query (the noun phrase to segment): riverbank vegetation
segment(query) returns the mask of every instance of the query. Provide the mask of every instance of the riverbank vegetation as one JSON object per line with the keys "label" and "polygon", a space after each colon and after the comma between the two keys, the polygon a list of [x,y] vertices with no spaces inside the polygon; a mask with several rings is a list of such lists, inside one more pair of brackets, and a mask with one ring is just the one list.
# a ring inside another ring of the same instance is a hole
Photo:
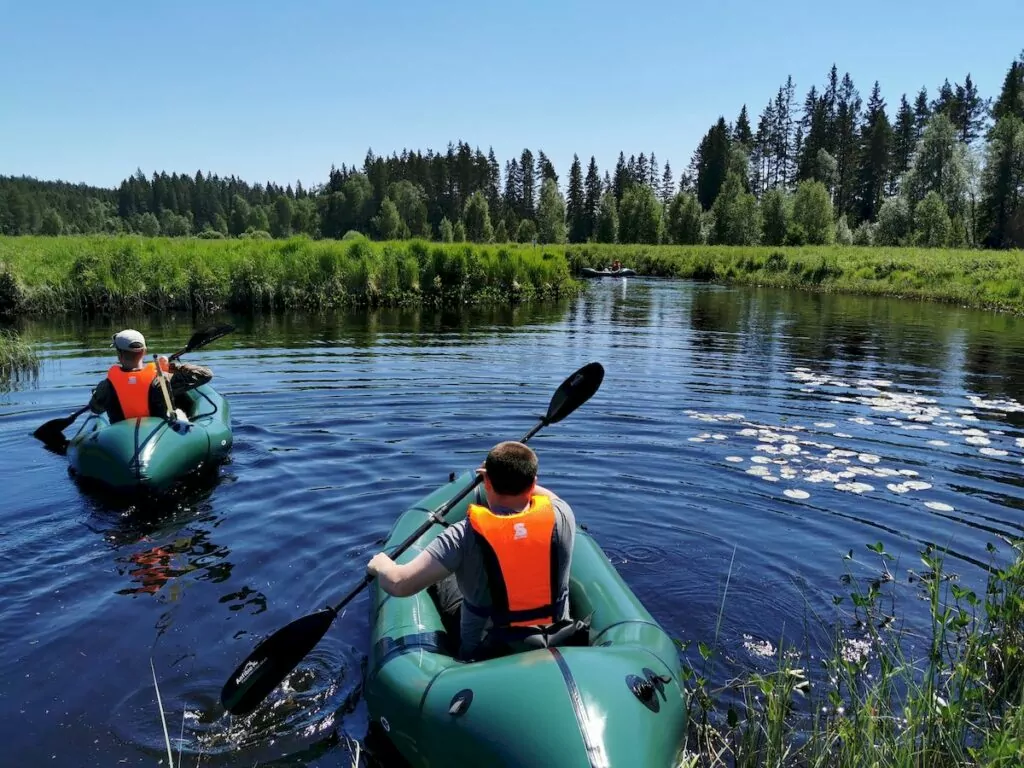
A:
{"label": "riverbank vegetation", "polygon": [[[848,570],[841,581],[844,593],[832,598],[845,618],[833,649],[824,655],[779,645],[773,671],[739,674],[730,687],[740,704],[722,709],[714,700],[724,692],[709,691],[702,669],[721,651],[712,643],[700,644],[696,662],[684,670],[691,695],[691,747],[682,764],[690,768],[700,766],[844,768],[867,766],[913,766],[921,768],[973,765],[1010,768],[1024,763],[1024,541],[1009,541],[1013,558],[1002,566],[993,566],[983,596],[957,584],[955,575],[944,571],[942,555],[929,545],[904,577],[881,543],[867,545],[869,560],[847,554]],[[923,635],[906,630],[895,616],[898,591],[911,590],[930,607],[931,625]]]}
{"label": "riverbank vegetation", "polygon": [[720,117],[701,140],[684,171],[677,177],[667,159],[662,168],[654,152],[619,153],[614,169],[601,171],[593,155],[587,164],[575,156],[567,175],[560,176],[547,154],[526,149],[501,165],[492,150],[485,154],[462,140],[443,151],[406,150],[386,156],[368,151],[361,165],[332,166],[323,184],[254,184],[209,173],[137,172],[114,189],[0,176],[0,235],[47,235],[99,233],[180,236],[339,239],[353,229],[379,241],[417,238],[440,241],[710,245],[856,245],[1008,249],[1024,247],[1024,52],[1010,66],[997,97],[982,97],[968,73],[961,84],[945,80],[932,94],[925,88],[889,107],[876,80],[865,103],[851,76],[832,66],[821,87],[812,84],[800,106],[792,77],[769,99],[754,124],[744,104],[733,122]]}
{"label": "riverbank vegetation", "polygon": [[1024,254],[1019,252],[910,248],[878,248],[827,246],[784,247],[634,246],[583,245],[566,247],[567,260],[574,275],[584,266],[607,266],[617,259],[642,275],[688,278],[718,282],[788,288],[826,292],[874,295],[933,300],[972,307],[1024,313]]}
{"label": "riverbank vegetation", "polygon": [[0,329],[0,386],[18,376],[25,374],[33,375],[38,373],[39,365],[38,357],[34,349],[14,331],[7,329]]}
{"label": "riverbank vegetation", "polygon": [[661,246],[602,244],[533,246],[520,244],[433,244],[423,241],[374,242],[355,235],[341,242],[297,237],[284,241],[257,239],[148,238],[109,236],[0,238],[0,315],[16,316],[71,311],[83,313],[174,308],[208,312],[224,307],[242,311],[291,308],[310,309],[358,305],[396,306],[422,302],[505,302],[572,295],[581,289],[574,277],[586,266],[606,266],[617,260],[642,275],[818,291],[932,300],[1024,314],[1024,260],[1018,252],[913,248],[876,248],[845,246]]}
{"label": "riverbank vegetation", "polygon": [[314,309],[354,305],[382,306],[427,302],[505,302],[571,294],[580,286],[570,277],[563,250],[465,244],[433,244],[421,241],[377,243],[357,235],[340,242],[296,237],[281,241],[254,239],[217,240],[109,236],[0,238],[0,314],[17,315],[70,311],[87,313],[179,309],[209,312],[223,307],[241,311],[272,309]]}

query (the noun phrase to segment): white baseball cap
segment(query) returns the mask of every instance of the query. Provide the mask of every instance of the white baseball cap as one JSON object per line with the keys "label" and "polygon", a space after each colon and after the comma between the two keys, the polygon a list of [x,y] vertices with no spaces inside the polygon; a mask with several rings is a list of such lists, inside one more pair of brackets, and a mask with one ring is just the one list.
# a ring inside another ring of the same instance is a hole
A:
{"label": "white baseball cap", "polygon": [[138,350],[146,348],[146,343],[143,335],[138,331],[131,329],[126,329],[114,335],[110,346],[120,350]]}

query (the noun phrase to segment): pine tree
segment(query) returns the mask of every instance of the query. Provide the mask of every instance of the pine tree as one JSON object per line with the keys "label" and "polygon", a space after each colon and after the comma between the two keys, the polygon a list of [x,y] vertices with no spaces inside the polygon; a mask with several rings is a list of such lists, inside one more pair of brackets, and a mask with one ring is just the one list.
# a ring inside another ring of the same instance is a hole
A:
{"label": "pine tree", "polygon": [[623,193],[627,189],[631,182],[629,171],[623,152],[620,151],[614,172],[614,178],[611,184],[614,195],[617,203],[621,198]]}
{"label": "pine tree", "polygon": [[501,210],[501,184],[500,167],[492,147],[489,150],[487,158],[487,179],[485,191],[489,208],[494,216],[498,216]]}
{"label": "pine tree", "polygon": [[850,76],[845,73],[838,94],[836,113],[835,132],[837,142],[835,155],[838,175],[835,193],[835,207],[837,214],[849,214],[852,208],[856,190],[857,143],[860,112],[862,102]]}
{"label": "pine tree", "polygon": [[956,117],[957,107],[954,91],[947,77],[938,90],[936,98],[931,101],[930,106],[930,114],[944,113],[956,127],[957,122]]}
{"label": "pine tree", "polygon": [[889,165],[890,174],[886,193],[891,196],[900,193],[900,180],[904,173],[909,169],[912,156],[915,149],[915,114],[904,93],[901,98],[900,107],[896,117],[893,133],[892,148],[892,154]]}
{"label": "pine tree", "polygon": [[915,122],[914,143],[915,147],[923,135],[925,126],[931,114],[931,112],[928,104],[927,89],[923,86],[916,97],[914,108]]}
{"label": "pine tree", "polygon": [[570,243],[581,243],[586,241],[588,234],[588,225],[586,205],[584,194],[582,168],[578,155],[574,154],[569,177],[566,204],[566,212],[568,227],[568,238]]}
{"label": "pine tree", "polygon": [[675,195],[674,181],[669,161],[666,161],[664,171],[662,177],[660,191],[661,200],[664,205],[668,205]]}
{"label": "pine tree", "polygon": [[520,159],[519,168],[521,183],[518,215],[522,219],[528,219],[532,220],[535,215],[535,164],[532,152],[528,149],[523,149]]}
{"label": "pine tree", "polygon": [[1024,248],[1024,120],[1005,109],[1003,115],[993,128],[987,150],[987,160],[982,180],[982,197],[979,227],[981,238],[986,246],[996,248]]}
{"label": "pine tree", "polygon": [[992,119],[997,122],[1007,116],[1014,116],[1024,119],[1024,52],[1022,52],[1019,60],[1013,61],[1007,73],[999,96],[992,108]]}
{"label": "pine tree", "polygon": [[506,162],[505,181],[505,189],[503,197],[503,219],[508,219],[509,216],[515,216],[518,220],[518,213],[522,208],[521,175],[517,159],[513,159]]}
{"label": "pine tree", "polygon": [[799,125],[802,130],[804,138],[798,159],[797,180],[814,179],[814,172],[817,162],[818,151],[826,147],[826,141],[830,128],[826,111],[826,103],[823,97],[819,97],[816,87],[812,86],[805,98],[802,115]]}
{"label": "pine tree", "polygon": [[892,141],[892,130],[885,109],[885,103],[881,96],[879,83],[876,79],[869,99],[865,119],[859,138],[859,166],[857,170],[857,199],[858,209],[855,221],[874,221],[881,205],[886,184],[889,178],[889,166]]}
{"label": "pine tree", "polygon": [[785,85],[779,88],[774,105],[775,119],[773,134],[772,151],[774,155],[774,171],[772,181],[772,187],[785,186],[793,174],[791,169],[792,157],[793,130],[792,107],[794,92],[794,84],[790,75]]}
{"label": "pine tree", "polygon": [[737,118],[732,135],[732,139],[744,147],[748,153],[751,151],[753,146],[753,136],[747,110],[746,104],[744,104]]}
{"label": "pine tree", "polygon": [[585,182],[585,200],[584,207],[585,233],[584,240],[589,240],[595,233],[600,202],[603,191],[601,179],[596,161],[592,154]]}
{"label": "pine tree", "polygon": [[958,128],[960,141],[968,145],[973,143],[983,132],[985,116],[989,110],[989,101],[981,98],[969,72],[963,85],[957,84],[955,94],[955,103],[956,107],[954,125]]}
{"label": "pine tree", "polygon": [[652,150],[648,165],[648,177],[646,181],[648,185],[657,196],[659,189],[660,173],[658,163],[655,156],[655,154]]}
{"label": "pine tree", "polygon": [[537,185],[541,186],[545,180],[552,179],[557,185],[558,177],[553,165],[542,150],[538,152],[537,173]]}
{"label": "pine tree", "polygon": [[720,117],[718,121],[708,132],[697,151],[696,164],[696,176],[697,196],[703,208],[710,209],[718,195],[726,176],[728,168],[730,146],[727,127],[724,118]]}
{"label": "pine tree", "polygon": [[822,105],[824,124],[824,144],[818,149],[823,149],[835,158],[838,152],[838,139],[836,129],[839,95],[839,82],[837,66],[833,64],[829,74],[828,82],[822,96]]}
{"label": "pine tree", "polygon": [[[634,168],[633,179],[634,183],[639,184],[646,185],[648,182],[650,171],[647,158],[645,154],[641,152]],[[622,222],[621,204],[620,206],[620,227]]]}
{"label": "pine tree", "polygon": [[774,186],[777,141],[775,133],[778,124],[774,101],[769,101],[759,118],[757,133],[754,138],[754,148],[751,156],[752,174],[753,180],[752,185],[755,195],[759,196],[766,190]]}

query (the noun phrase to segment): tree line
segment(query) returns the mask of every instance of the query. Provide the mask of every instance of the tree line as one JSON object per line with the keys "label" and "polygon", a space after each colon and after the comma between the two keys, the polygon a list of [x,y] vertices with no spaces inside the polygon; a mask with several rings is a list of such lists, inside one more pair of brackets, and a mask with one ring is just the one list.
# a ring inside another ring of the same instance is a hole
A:
{"label": "tree line", "polygon": [[361,166],[332,166],[325,183],[306,189],[301,185],[254,184],[213,174],[135,173],[114,189],[17,177],[0,177],[0,234],[131,233],[147,235],[219,237],[343,237],[352,230],[381,239],[427,238],[445,241],[575,243],[583,242],[766,245],[827,243],[1002,248],[1024,247],[1024,52],[1011,63],[997,98],[983,98],[968,73],[962,83],[945,80],[931,96],[924,86],[912,99],[902,94],[892,116],[876,80],[865,104],[850,75],[832,67],[822,87],[812,86],[799,105],[791,76],[768,101],[753,124],[745,104],[733,122],[720,117],[702,138],[687,167],[676,178],[668,161],[661,168],[654,152],[620,153],[613,168],[601,171],[592,155],[585,165],[576,154],[564,180],[544,152],[526,149],[501,165],[491,149],[487,154],[465,142],[450,143],[445,152],[404,150],[384,157],[368,151]]}

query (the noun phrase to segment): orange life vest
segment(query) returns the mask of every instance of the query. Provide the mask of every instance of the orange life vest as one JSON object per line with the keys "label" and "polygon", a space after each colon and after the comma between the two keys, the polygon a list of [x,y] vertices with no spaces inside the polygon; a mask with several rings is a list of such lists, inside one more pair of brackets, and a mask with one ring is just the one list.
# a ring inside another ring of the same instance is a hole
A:
{"label": "orange life vest", "polygon": [[512,515],[498,515],[481,505],[471,504],[468,509],[468,518],[471,529],[477,534],[487,575],[492,604],[490,608],[471,605],[464,600],[463,605],[473,613],[490,617],[496,626],[524,626],[554,624],[555,606],[558,596],[556,553],[554,542],[556,513],[549,496],[533,495],[528,509]]}
{"label": "orange life vest", "polygon": [[149,362],[139,371],[124,371],[119,364],[111,366],[107,375],[112,384],[125,419],[150,416],[149,399],[150,388],[156,376],[155,363]]}

